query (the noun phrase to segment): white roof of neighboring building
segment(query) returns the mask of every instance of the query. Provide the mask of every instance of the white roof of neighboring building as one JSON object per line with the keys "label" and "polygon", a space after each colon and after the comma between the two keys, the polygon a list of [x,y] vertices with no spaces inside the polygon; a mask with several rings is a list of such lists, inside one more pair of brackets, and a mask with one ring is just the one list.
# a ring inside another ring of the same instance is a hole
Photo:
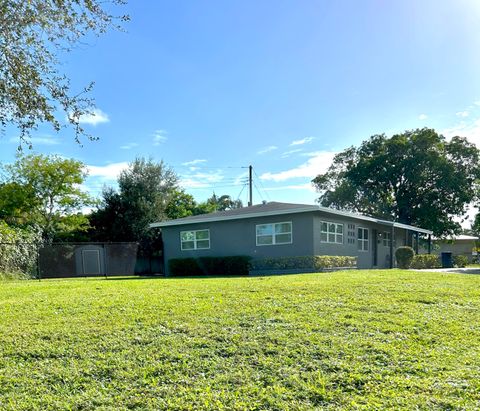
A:
{"label": "white roof of neighboring building", "polygon": [[445,238],[434,238],[435,241],[475,241],[479,240],[479,238],[475,236],[465,235],[461,234],[463,235],[452,236]]}
{"label": "white roof of neighboring building", "polygon": [[268,202],[270,203],[256,205],[248,207],[193,216],[150,224],[150,228],[174,226],[179,225],[231,220],[258,217],[298,213],[319,211],[335,215],[343,216],[359,220],[368,221],[376,223],[405,229],[426,234],[432,234],[432,231],[409,225],[348,212],[315,205],[295,204],[290,203]]}

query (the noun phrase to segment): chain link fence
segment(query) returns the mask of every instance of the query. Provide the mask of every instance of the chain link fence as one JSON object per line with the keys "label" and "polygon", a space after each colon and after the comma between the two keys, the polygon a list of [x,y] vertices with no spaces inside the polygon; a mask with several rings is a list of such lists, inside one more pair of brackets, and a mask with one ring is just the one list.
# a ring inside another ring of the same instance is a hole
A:
{"label": "chain link fence", "polygon": [[122,242],[120,243],[57,243],[45,245],[30,243],[0,243],[0,272],[11,273],[18,273],[30,278],[55,278],[109,276],[150,275],[164,273],[163,260],[161,256],[147,257],[140,255],[138,244],[130,242]]}

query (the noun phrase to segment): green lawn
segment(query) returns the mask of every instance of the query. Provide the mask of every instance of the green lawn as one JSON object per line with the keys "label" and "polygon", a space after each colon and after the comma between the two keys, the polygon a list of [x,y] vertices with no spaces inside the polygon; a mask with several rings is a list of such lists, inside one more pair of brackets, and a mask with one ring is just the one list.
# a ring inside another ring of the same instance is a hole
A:
{"label": "green lawn", "polygon": [[387,271],[356,271],[288,276],[250,278],[65,280],[0,282],[0,410],[178,409],[245,410],[377,409],[471,410],[480,408],[480,276],[391,270]]}

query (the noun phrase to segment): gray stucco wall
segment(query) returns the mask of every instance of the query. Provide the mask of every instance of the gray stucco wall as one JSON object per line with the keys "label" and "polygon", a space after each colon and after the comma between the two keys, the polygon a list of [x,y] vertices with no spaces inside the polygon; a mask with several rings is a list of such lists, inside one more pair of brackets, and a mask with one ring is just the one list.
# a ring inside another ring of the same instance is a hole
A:
{"label": "gray stucco wall", "polygon": [[440,241],[438,240],[434,242],[436,246],[434,250],[435,254],[440,254],[443,252],[451,252],[455,255],[462,255],[466,256],[471,262],[473,257],[472,251],[475,247],[475,240],[456,240],[452,242],[446,241]]}
{"label": "gray stucco wall", "polygon": [[[370,268],[374,267],[383,268],[390,268],[390,246],[384,244],[384,232],[390,232],[392,227],[371,222],[340,216],[333,216],[329,214],[319,212],[314,218],[314,253],[317,255],[328,255],[357,256],[357,268]],[[343,224],[344,237],[343,244],[336,244],[326,243],[321,241],[321,221]],[[359,227],[368,229],[369,237],[368,251],[363,251],[359,250],[359,243],[357,237],[357,232]],[[405,244],[406,230],[395,228],[394,241],[394,248]],[[373,255],[374,249],[373,241],[376,241],[377,253],[377,264],[374,266],[374,259]],[[352,237],[348,235],[350,231],[355,235]],[[349,224],[355,227],[349,229]],[[376,229],[376,239],[373,238]],[[349,242],[349,238],[354,241]]]}
{"label": "gray stucco wall", "polygon": [[[245,255],[258,258],[315,255],[357,256],[357,268],[390,268],[390,246],[383,244],[384,232],[391,232],[391,226],[340,216],[319,212],[279,215],[277,216],[261,217],[196,224],[189,224],[162,228],[164,247],[165,269],[168,276],[168,260],[174,258]],[[292,244],[256,246],[256,225],[281,222],[292,222]],[[181,250],[180,232],[188,230],[201,230],[210,229],[210,250]],[[343,224],[343,244],[335,244],[321,242],[321,221]],[[407,230],[395,227],[394,248],[407,244],[411,245],[411,235],[407,237]],[[369,235],[368,251],[360,251],[357,236],[357,231],[359,227],[368,229]],[[377,257],[376,266],[374,263],[374,240],[377,248]],[[348,236],[349,231],[354,232],[353,238]],[[349,230],[349,223],[355,226]],[[376,238],[373,237],[376,229]]]}
{"label": "gray stucco wall", "polygon": [[[243,219],[166,227],[162,227],[162,233],[164,245],[164,252],[166,275],[168,275],[168,260],[174,258],[181,258],[211,256],[222,256],[247,255],[256,258],[313,255],[313,213],[299,213],[276,216],[262,217]],[[270,245],[256,246],[256,225],[281,222],[292,222],[292,244]],[[210,250],[181,250],[180,232],[188,230],[201,230],[210,229]]]}

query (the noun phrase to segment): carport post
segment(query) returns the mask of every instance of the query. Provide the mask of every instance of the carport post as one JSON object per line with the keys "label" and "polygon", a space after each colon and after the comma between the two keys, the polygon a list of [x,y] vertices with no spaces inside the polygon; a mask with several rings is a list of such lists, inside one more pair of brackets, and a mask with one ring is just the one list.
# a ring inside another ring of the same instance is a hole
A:
{"label": "carport post", "polygon": [[394,240],[394,236],[395,232],[394,228],[394,224],[392,224],[391,229],[390,248],[390,268],[394,268],[394,258],[393,254],[394,250],[394,244],[393,246]]}
{"label": "carport post", "polygon": [[419,248],[419,234],[418,230],[415,234],[415,253],[418,254]]}
{"label": "carport post", "polygon": [[431,234],[429,234],[428,237],[428,254],[431,254],[431,249],[432,243],[431,238]]}

